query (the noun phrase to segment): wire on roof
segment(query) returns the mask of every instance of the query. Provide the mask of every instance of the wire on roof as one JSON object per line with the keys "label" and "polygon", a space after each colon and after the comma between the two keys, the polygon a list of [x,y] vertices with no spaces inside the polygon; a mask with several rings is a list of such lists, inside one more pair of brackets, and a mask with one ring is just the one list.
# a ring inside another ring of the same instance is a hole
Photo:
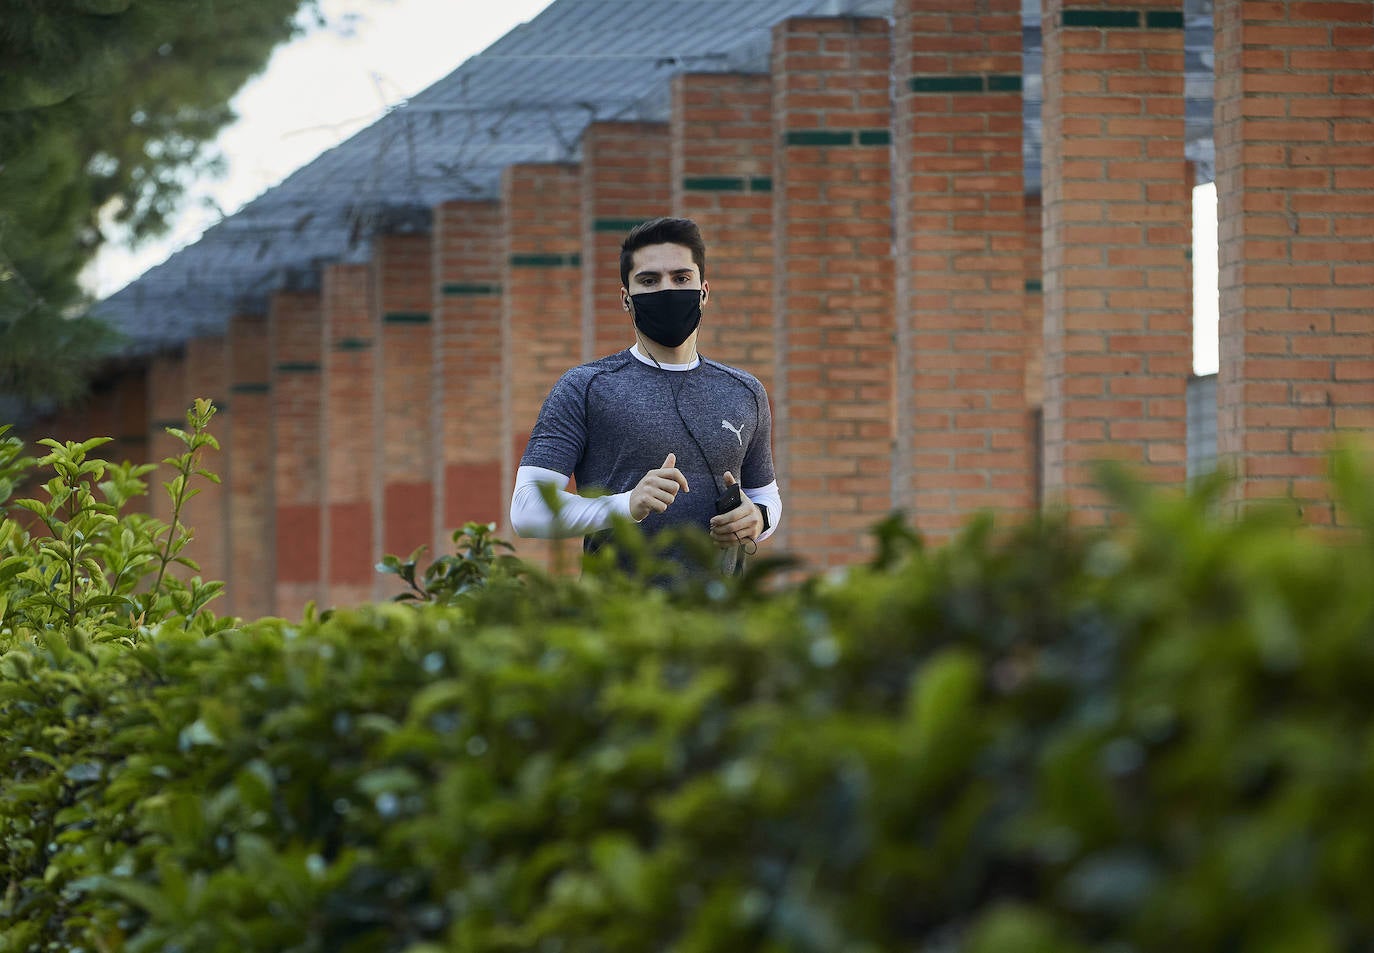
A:
{"label": "wire on roof", "polygon": [[482,54],[482,60],[513,60],[518,61],[541,60],[649,60],[673,64],[702,60],[717,61],[728,59],[728,54],[719,52],[697,54],[663,53],[624,54],[592,53],[509,54]]}

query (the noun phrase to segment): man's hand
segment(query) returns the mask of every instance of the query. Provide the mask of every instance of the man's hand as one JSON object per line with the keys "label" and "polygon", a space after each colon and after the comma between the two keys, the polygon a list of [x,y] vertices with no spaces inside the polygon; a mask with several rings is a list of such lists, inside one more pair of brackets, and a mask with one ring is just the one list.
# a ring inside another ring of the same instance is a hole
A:
{"label": "man's hand", "polygon": [[675,465],[675,454],[669,452],[661,468],[648,471],[631,492],[629,500],[630,516],[639,523],[652,512],[662,513],[671,505],[679,491],[689,492],[688,482],[685,476]]}
{"label": "man's hand", "polygon": [[[723,549],[757,538],[763,531],[763,517],[757,506],[746,496],[742,495],[740,506],[730,511],[713,517],[710,524],[711,537],[718,547]],[[724,484],[728,487],[738,483],[733,475],[727,470],[724,474]]]}

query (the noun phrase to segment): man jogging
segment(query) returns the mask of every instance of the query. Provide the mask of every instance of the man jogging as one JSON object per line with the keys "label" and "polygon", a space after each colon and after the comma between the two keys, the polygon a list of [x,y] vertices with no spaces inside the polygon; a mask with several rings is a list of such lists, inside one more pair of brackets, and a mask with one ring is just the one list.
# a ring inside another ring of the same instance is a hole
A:
{"label": "man jogging", "polygon": [[[585,536],[584,548],[595,549],[618,516],[631,518],[650,535],[669,527],[697,528],[725,552],[721,569],[733,572],[741,549],[749,550],[772,534],[780,520],[782,505],[771,456],[771,413],[763,385],[749,373],[699,356],[696,346],[703,310],[709,301],[704,242],[694,221],[660,217],[635,227],[624,240],[620,254],[621,304],[633,320],[634,346],[566,372],[546,397],[518,469],[511,507],[511,525],[521,537]],[[557,490],[557,517],[545,503],[539,486],[551,482]],[[584,496],[566,491],[571,476],[579,492],[598,491],[610,495]]]}

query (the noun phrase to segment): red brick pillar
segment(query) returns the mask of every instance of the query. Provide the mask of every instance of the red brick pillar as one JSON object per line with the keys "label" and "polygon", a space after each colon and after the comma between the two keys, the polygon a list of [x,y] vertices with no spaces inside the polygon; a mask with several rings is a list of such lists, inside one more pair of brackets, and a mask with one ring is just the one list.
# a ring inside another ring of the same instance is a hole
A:
{"label": "red brick pillar", "polygon": [[1220,0],[1216,5],[1216,177],[1219,201],[1220,319],[1218,452],[1237,472],[1240,499],[1292,497],[1301,504],[1305,520],[1317,525],[1338,522],[1324,478],[1326,452],[1342,434],[1374,431],[1374,5],[1368,1],[1315,3]]}
{"label": "red brick pillar", "polygon": [[[108,436],[115,439],[96,449],[92,455],[114,462],[148,463],[148,376],[145,368],[135,369],[123,369],[105,378],[93,381],[91,393],[81,404],[78,414],[87,421],[83,435],[72,438],[82,440],[95,436]],[[142,501],[134,500],[130,506],[143,509]],[[36,436],[50,436],[44,432]]]}
{"label": "red brick pillar", "polygon": [[[38,460],[47,455],[49,448],[38,444],[38,440],[48,438],[62,442],[70,441],[81,442],[90,436],[82,424],[84,416],[76,407],[68,406],[45,413],[17,426],[7,434],[24,442],[24,454]],[[54,476],[51,468],[35,466],[29,470],[25,479],[12,488],[10,496],[1,506],[7,506],[7,510],[0,511],[4,516],[18,521],[25,531],[36,536],[52,535],[38,518],[28,510],[12,506],[17,499],[48,499],[42,485]],[[151,501],[135,499],[132,503],[132,510],[151,512]],[[150,431],[150,417],[146,413],[137,425],[146,438]],[[141,376],[147,379],[147,369],[143,368]]]}
{"label": "red brick pillar", "polygon": [[[172,478],[172,469],[162,462],[165,458],[179,456],[185,447],[179,440],[166,432],[168,427],[186,429],[186,410],[190,403],[186,374],[185,352],[179,350],[155,354],[147,365],[147,427],[150,462],[157,465],[157,470],[145,477],[149,486],[147,507],[149,514],[169,524],[172,518],[172,501],[163,484]],[[86,439],[87,434],[77,439]]]}
{"label": "red brick pillar", "polygon": [[[90,434],[78,434],[75,426],[80,420],[73,407],[65,407],[37,416],[9,431],[7,435],[23,441],[25,454],[39,460],[49,452],[49,448],[36,443],[40,439],[49,438],[62,442],[70,440],[80,442],[88,438]],[[12,488],[8,499],[0,503],[0,515],[16,520],[32,536],[52,535],[34,513],[13,505],[14,501],[21,499],[35,499],[46,500],[47,496],[41,486],[55,475],[50,468],[35,466],[29,470],[25,478]],[[131,508],[140,511],[151,511],[151,502],[135,499]],[[146,435],[150,430],[149,416],[145,415],[137,424]]]}
{"label": "red brick pillar", "polygon": [[899,259],[898,347],[902,368],[898,393],[898,493],[921,531],[936,541],[949,537],[973,512],[983,509],[1025,514],[1034,497],[1033,457],[1025,390],[1026,325],[1024,273],[1025,210],[1022,166],[1021,11],[1019,0],[991,0],[974,10],[928,0],[898,0],[896,11],[897,242]]}
{"label": "red brick pillar", "polygon": [[887,20],[872,18],[794,18],[773,28],[772,70],[776,145],[774,181],[775,293],[778,369],[773,392],[775,447],[787,514],[780,526],[781,543],[819,568],[846,563],[865,556],[870,540],[867,530],[892,507],[894,345],[889,80],[890,38]]}
{"label": "red brick pillar", "polygon": [[[433,353],[433,291],[431,239],[428,234],[380,234],[373,238],[372,278],[380,325],[380,350],[377,358],[375,407],[379,458],[374,497],[382,505],[374,515],[374,529],[383,553],[405,558],[419,546],[429,547],[433,542],[432,409],[430,399]],[[401,591],[401,584],[378,574],[376,594],[386,597]],[[429,551],[421,557],[425,566],[434,554]]]}
{"label": "red brick pillar", "polygon": [[138,463],[148,462],[151,458],[146,423],[148,408],[148,391],[146,375],[130,370],[119,374],[109,399],[113,407],[112,417],[115,422],[110,434],[116,438],[106,453],[107,458],[121,462],[126,460]]}
{"label": "red brick pillar", "polygon": [[1043,305],[1043,269],[1042,265],[1043,243],[1041,194],[1037,192],[1025,195],[1025,236],[1023,251],[1025,295],[1023,299],[1026,341],[1025,392],[1028,432],[1030,436],[1034,495],[1033,504],[1038,511],[1044,503],[1043,477],[1044,471],[1043,450],[1044,372],[1045,339]]}
{"label": "red brick pillar", "polygon": [[1085,523],[1105,521],[1108,510],[1093,485],[1092,460],[1109,457],[1130,462],[1143,476],[1159,482],[1182,483],[1186,464],[1186,384],[1191,365],[1191,294],[1187,256],[1191,247],[1191,183],[1184,154],[1184,38],[1182,6],[1174,0],[1047,0],[1042,26],[1044,41],[1044,148],[1043,152],[1045,361],[1045,489],[1049,498],[1061,500]]}
{"label": "red brick pillar", "polygon": [[232,317],[229,324],[230,376],[229,384],[231,411],[228,433],[233,452],[233,479],[229,494],[230,576],[233,586],[219,611],[251,618],[274,613],[275,599],[276,550],[275,546],[274,433],[272,412],[272,352],[267,315],[240,314]]}
{"label": "red brick pillar", "polygon": [[[92,381],[90,391],[79,400],[18,426],[7,435],[25,441],[27,455],[37,458],[47,455],[49,448],[35,444],[43,438],[80,443],[94,437],[112,437],[112,441],[96,448],[87,456],[117,463],[129,460],[134,463],[147,463],[151,419],[147,401],[149,375],[147,366],[138,365]],[[26,479],[11,489],[10,502],[23,498],[47,498],[41,486],[54,475],[50,468],[30,469]],[[20,521],[29,532],[48,536],[46,529],[26,511],[12,509],[9,516]],[[132,499],[126,512],[151,512],[150,497]]]}
{"label": "red brick pillar", "polygon": [[438,521],[435,555],[452,552],[452,533],[470,521],[501,524],[506,501],[502,499],[501,343],[503,216],[498,201],[457,201],[437,206],[434,215],[434,251],[438,296],[436,300],[434,402],[439,411],[436,490]]}
{"label": "red brick pillar", "polygon": [[588,361],[622,350],[633,343],[632,322],[620,306],[619,248],[628,230],[645,220],[670,213],[671,203],[669,127],[664,123],[607,121],[591,123],[583,132],[581,175],[582,212],[581,221],[582,361]]}
{"label": "red brick pillar", "polygon": [[1043,320],[1042,207],[1040,193],[1025,195],[1025,238],[1023,248],[1023,267],[1025,296],[1023,300],[1026,335],[1026,352],[1025,385],[1027,406],[1038,414],[1044,400],[1044,324]]}
{"label": "red brick pillar", "polygon": [[775,353],[773,306],[773,187],[772,80],[768,74],[699,73],[677,75],[672,81],[672,209],[698,222],[708,246],[708,278],[713,298],[702,325],[697,345],[703,354],[754,373],[772,393]]}
{"label": "red brick pillar", "polygon": [[[31,444],[40,439],[49,438],[63,442],[82,442],[95,434],[91,432],[89,404],[83,402],[66,405],[34,420],[25,434],[12,434]],[[48,448],[35,445],[25,448],[28,455],[40,458],[48,453]],[[145,441],[150,430],[151,418],[147,413],[137,424],[145,434]],[[143,374],[146,386],[149,375],[149,368],[144,367]],[[51,471],[47,471],[42,483],[52,476]]]}
{"label": "red brick pillar", "polygon": [[275,429],[274,480],[276,572],[275,577],[275,614],[298,619],[307,603],[321,598],[321,515],[322,493],[321,468],[321,293],[317,290],[278,291],[269,298],[269,328],[273,350],[271,408]]}
{"label": "red brick pillar", "polygon": [[[581,361],[581,323],[559,309],[560,302],[580,300],[581,260],[581,172],[577,164],[530,164],[509,165],[502,174],[502,204],[504,211],[502,326],[502,415],[505,422],[502,462],[502,535],[516,543],[509,525],[509,502],[514,483],[514,474],[545,396],[561,374]],[[518,540],[518,553],[525,558],[552,564],[557,552],[567,565],[572,559],[573,548],[536,540]]]}
{"label": "red brick pillar", "polygon": [[[208,429],[220,444],[218,452],[208,447],[202,451],[201,466],[220,476],[219,485],[198,476],[192,484],[202,492],[189,502],[185,521],[194,531],[195,537],[185,554],[197,562],[203,579],[224,581],[227,589],[233,583],[229,576],[229,490],[232,480],[230,469],[232,458],[228,438],[231,405],[229,399],[230,358],[227,338],[222,335],[190,339],[185,346],[189,399],[206,398],[213,402],[217,411]],[[224,613],[225,597],[221,597],[210,608],[217,613]]]}
{"label": "red brick pillar", "polygon": [[322,482],[324,486],[321,533],[321,574],[324,584],[323,604],[329,606],[358,605],[371,599],[376,575],[373,524],[373,472],[377,465],[373,407],[376,330],[373,322],[368,264],[331,264],[323,267],[321,292],[322,386]]}

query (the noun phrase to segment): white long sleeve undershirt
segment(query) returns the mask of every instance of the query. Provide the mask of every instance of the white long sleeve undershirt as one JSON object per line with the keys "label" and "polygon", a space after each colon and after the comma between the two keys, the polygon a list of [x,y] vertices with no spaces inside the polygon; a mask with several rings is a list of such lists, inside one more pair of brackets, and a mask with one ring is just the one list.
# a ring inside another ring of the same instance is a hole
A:
{"label": "white long sleeve undershirt", "polygon": [[[570,477],[553,470],[531,466],[519,466],[510,509],[511,526],[519,536],[529,538],[550,538],[583,536],[610,528],[616,517],[631,518],[629,507],[630,492],[592,498],[566,492]],[[755,504],[767,507],[770,526],[758,539],[759,543],[771,536],[781,520],[782,504],[778,483],[774,481],[763,488],[743,488],[744,494]],[[540,485],[551,482],[556,488],[556,498],[560,505],[557,519],[542,497]]]}

